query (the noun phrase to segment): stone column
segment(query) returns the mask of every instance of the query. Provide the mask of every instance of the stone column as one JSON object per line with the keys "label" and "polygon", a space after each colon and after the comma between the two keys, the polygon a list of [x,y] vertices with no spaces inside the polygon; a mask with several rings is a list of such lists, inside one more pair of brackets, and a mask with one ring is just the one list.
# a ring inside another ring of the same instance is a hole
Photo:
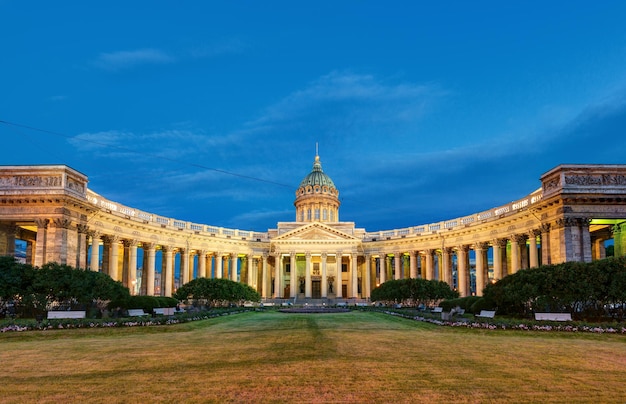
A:
{"label": "stone column", "polygon": [[238,280],[238,272],[237,274],[238,266],[238,255],[237,253],[233,253],[230,255],[231,259],[231,264],[229,268],[230,276],[232,281],[237,282]]}
{"label": "stone column", "polygon": [[371,264],[372,258],[370,254],[366,254],[365,257],[365,284],[363,292],[362,298],[370,298],[371,294]]}
{"label": "stone column", "polygon": [[274,288],[274,292],[275,298],[281,298],[283,293],[282,294],[281,281],[281,277],[282,267],[281,263],[282,257],[280,253],[276,253],[275,256],[275,271]]}
{"label": "stone column", "polygon": [[529,236],[529,260],[530,268],[535,268],[539,266],[538,254],[537,245],[537,238],[541,233],[539,230],[535,229],[530,231]]}
{"label": "stone column", "polygon": [[387,281],[386,280],[386,256],[384,253],[379,256],[379,283],[382,284]]}
{"label": "stone column", "polygon": [[146,293],[149,297],[154,295],[155,266],[156,245],[153,243],[145,243],[143,246],[145,252],[147,249],[147,264],[143,271],[143,276],[145,277],[146,287]]}
{"label": "stone column", "polygon": [[591,219],[587,218],[580,218],[579,221],[581,238],[580,236],[581,246],[581,254],[582,262],[586,262],[588,263],[592,261],[591,240],[591,235],[589,229]]}
{"label": "stone column", "polygon": [[198,278],[205,278],[206,276],[206,264],[207,260],[206,255],[206,251],[202,250],[197,250],[198,262]]}
{"label": "stone column", "polygon": [[312,291],[311,268],[311,253],[306,251],[305,258],[305,298],[311,298],[312,296]]}
{"label": "stone column", "polygon": [[[73,265],[75,258],[72,254],[75,254],[75,249],[70,250],[68,247],[75,244],[69,240],[70,238],[69,230],[71,227],[71,220],[66,218],[55,218],[50,224],[48,230],[47,239],[48,243],[47,250],[46,262],[56,262],[62,264],[66,264]],[[71,253],[71,257],[67,255]]]}
{"label": "stone column", "polygon": [[453,250],[449,247],[444,247],[442,250],[442,263],[443,281],[449,284],[452,289],[453,287],[452,263],[452,256]]}
{"label": "stone column", "polygon": [[602,259],[606,258],[606,250],[604,244],[604,239],[600,238],[596,238],[593,242],[592,249],[592,255],[593,259]]}
{"label": "stone column", "polygon": [[457,254],[458,252],[458,269],[457,273],[459,293],[461,297],[469,296],[469,285],[468,254],[469,246],[463,245],[458,247]]}
{"label": "stone column", "polygon": [[483,290],[485,287],[488,280],[487,263],[485,259],[487,250],[489,246],[488,243],[480,242],[475,245],[476,269],[476,296],[483,296]]}
{"label": "stone column", "polygon": [[511,274],[517,273],[520,268],[520,250],[519,252],[521,242],[525,242],[525,238],[521,237],[518,235],[512,235],[511,238]]}
{"label": "stone column", "polygon": [[261,294],[263,298],[267,298],[272,296],[269,292],[270,290],[269,278],[270,280],[269,274],[267,269],[268,267],[268,254],[264,252],[262,256],[262,289]]}
{"label": "stone column", "polygon": [[77,224],[77,251],[76,256],[75,267],[83,269],[87,268],[87,248],[88,226],[84,224]]}
{"label": "stone column", "polygon": [[99,271],[99,259],[100,247],[99,249],[100,233],[97,231],[90,231],[89,236],[91,239],[91,249],[90,266],[90,270],[97,272]]}
{"label": "stone column", "polygon": [[321,255],[321,261],[322,259],[321,266],[321,297],[323,298],[327,298],[328,296],[328,287],[327,264],[327,254],[328,253],[324,252]]}
{"label": "stone column", "polygon": [[108,273],[111,278],[116,281],[120,281],[122,280],[120,276],[118,268],[119,252],[119,236],[114,236],[108,235],[103,237],[105,237],[108,248],[107,252],[104,253],[108,255]]}
{"label": "stone column", "polygon": [[181,286],[189,282],[190,281],[189,276],[189,266],[190,268],[189,257],[190,259],[189,249],[183,248],[179,250],[181,255],[180,260],[180,280]]}
{"label": "stone column", "polygon": [[426,279],[429,280],[433,280],[434,278],[433,257],[433,249],[429,249],[425,251],[426,263]]}
{"label": "stone column", "polygon": [[620,257],[624,255],[626,248],[624,248],[623,236],[624,226],[623,224],[617,224],[611,227],[612,236],[614,241],[614,257]]}
{"label": "stone column", "polygon": [[394,279],[397,280],[401,279],[401,262],[402,264],[401,257],[401,253],[395,250],[393,258],[394,266]]}
{"label": "stone column", "polygon": [[253,268],[253,258],[252,254],[248,254],[247,257],[247,284],[257,290],[257,282],[255,281],[256,277],[254,276],[255,274]]}
{"label": "stone column", "polygon": [[336,271],[337,273],[335,289],[336,291],[336,298],[342,298],[342,287],[343,283],[342,278],[342,252],[337,252],[336,255]]}
{"label": "stone column", "polygon": [[224,261],[223,257],[223,253],[219,252],[216,252],[215,254],[216,274],[216,278],[219,279],[223,278],[223,261]]}
{"label": "stone column", "polygon": [[291,251],[290,254],[290,296],[292,299],[298,295],[299,289],[299,281],[297,269],[296,258],[296,251]]}
{"label": "stone column", "polygon": [[47,249],[47,233],[48,229],[49,221],[48,219],[36,219],[35,222],[37,226],[34,266],[39,267],[46,263]]}
{"label": "stone column", "polygon": [[502,267],[503,259],[503,251],[506,247],[506,243],[507,243],[506,239],[495,239],[493,242],[493,254],[494,274],[494,278],[496,281],[502,279],[503,275],[503,265]]}
{"label": "stone column", "polygon": [[350,297],[357,298],[358,298],[358,270],[357,266],[358,262],[357,259],[358,257],[356,253],[352,253],[351,256],[351,269],[349,273],[350,275],[349,277],[351,281],[351,288],[352,296]]}
{"label": "stone column", "polygon": [[417,251],[411,251],[409,252],[410,268],[410,278],[414,279],[418,278],[417,269]]}
{"label": "stone column", "polygon": [[172,246],[162,246],[161,249],[163,255],[162,258],[165,262],[164,276],[162,277],[164,296],[168,297],[172,297],[173,287],[173,269],[174,265],[173,254],[173,250]]}
{"label": "stone column", "polygon": [[138,240],[123,240],[124,246],[124,267],[125,271],[124,275],[123,284],[129,288],[131,295],[137,295],[136,285],[137,281],[137,250]]}
{"label": "stone column", "polygon": [[540,225],[541,238],[540,243],[541,241],[541,257],[542,257],[541,261],[542,265],[551,265],[550,236],[550,224],[545,223]]}

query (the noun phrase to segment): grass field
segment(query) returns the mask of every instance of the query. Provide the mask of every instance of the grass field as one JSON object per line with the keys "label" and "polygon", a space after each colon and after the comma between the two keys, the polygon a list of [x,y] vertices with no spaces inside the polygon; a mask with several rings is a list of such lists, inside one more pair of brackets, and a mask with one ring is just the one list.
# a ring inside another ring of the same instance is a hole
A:
{"label": "grass field", "polygon": [[252,312],[173,326],[42,331],[0,334],[0,402],[31,403],[137,403],[262,402],[342,403],[557,402],[626,403],[626,336],[609,335],[472,330],[440,327],[377,313],[314,314],[256,313]]}

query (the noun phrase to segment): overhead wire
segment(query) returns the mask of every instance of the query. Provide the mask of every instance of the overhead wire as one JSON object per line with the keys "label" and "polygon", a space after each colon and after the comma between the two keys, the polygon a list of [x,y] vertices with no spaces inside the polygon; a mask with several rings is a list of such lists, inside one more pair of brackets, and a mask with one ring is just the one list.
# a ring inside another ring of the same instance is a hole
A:
{"label": "overhead wire", "polygon": [[274,185],[291,189],[293,186],[275,181],[253,176],[237,173],[230,171],[189,162],[138,151],[130,148],[97,141],[90,139],[81,138],[80,136],[73,136],[53,131],[8,121],[4,120],[0,120],[0,123],[10,127],[21,128],[35,131],[61,137],[68,139],[78,139],[82,141],[113,149],[132,153],[188,166],[206,170],[212,171],[231,176]]}

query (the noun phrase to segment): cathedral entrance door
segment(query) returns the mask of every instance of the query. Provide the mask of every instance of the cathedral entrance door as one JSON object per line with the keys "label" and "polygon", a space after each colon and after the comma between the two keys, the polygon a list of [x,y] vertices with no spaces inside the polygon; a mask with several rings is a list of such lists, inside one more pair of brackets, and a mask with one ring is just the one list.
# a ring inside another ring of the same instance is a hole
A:
{"label": "cathedral entrance door", "polygon": [[315,299],[320,299],[321,297],[321,281],[319,280],[313,280],[312,283],[312,298]]}

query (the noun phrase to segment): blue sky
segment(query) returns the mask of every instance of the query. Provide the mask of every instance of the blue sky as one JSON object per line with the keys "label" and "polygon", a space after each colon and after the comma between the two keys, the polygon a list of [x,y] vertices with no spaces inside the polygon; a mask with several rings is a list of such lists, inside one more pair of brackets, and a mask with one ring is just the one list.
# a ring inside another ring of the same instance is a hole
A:
{"label": "blue sky", "polygon": [[317,141],[323,168],[340,190],[340,218],[370,231],[407,227],[465,216],[519,199],[540,187],[539,176],[560,164],[626,164],[626,2],[535,2],[231,1],[36,2],[0,0],[0,135],[3,140],[2,165],[65,164],[89,176],[91,190],[122,204],[179,220],[262,232],[282,221],[295,221],[295,189],[312,167]]}

